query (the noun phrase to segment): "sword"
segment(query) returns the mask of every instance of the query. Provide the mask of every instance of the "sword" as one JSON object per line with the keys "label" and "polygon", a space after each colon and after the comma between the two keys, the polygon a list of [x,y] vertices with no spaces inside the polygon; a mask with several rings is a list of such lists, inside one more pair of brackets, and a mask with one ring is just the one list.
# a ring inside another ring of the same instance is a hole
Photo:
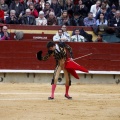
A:
{"label": "sword", "polygon": [[67,62],[71,61],[71,60],[75,60],[88,56],[94,53],[90,53],[85,55],[84,55],[74,59],[72,59],[68,61]]}
{"label": "sword", "polygon": [[85,55],[84,55],[74,59],[72,60],[75,60],[88,56],[94,53],[90,53]]}

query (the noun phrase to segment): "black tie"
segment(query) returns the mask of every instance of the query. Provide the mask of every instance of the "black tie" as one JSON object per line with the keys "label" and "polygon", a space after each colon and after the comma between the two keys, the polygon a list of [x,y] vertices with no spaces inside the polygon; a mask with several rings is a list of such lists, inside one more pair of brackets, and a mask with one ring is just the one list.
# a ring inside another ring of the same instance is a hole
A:
{"label": "black tie", "polygon": [[78,40],[78,34],[77,36],[77,42]]}

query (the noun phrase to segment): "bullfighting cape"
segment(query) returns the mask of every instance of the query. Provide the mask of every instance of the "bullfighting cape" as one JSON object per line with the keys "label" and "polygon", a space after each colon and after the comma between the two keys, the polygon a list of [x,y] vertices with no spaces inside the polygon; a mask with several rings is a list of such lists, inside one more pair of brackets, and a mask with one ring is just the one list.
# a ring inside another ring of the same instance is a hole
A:
{"label": "bullfighting cape", "polygon": [[88,70],[80,65],[78,64],[74,61],[69,58],[68,58],[65,63],[65,69],[72,75],[77,79],[79,79],[79,77],[75,70],[77,70],[88,73]]}

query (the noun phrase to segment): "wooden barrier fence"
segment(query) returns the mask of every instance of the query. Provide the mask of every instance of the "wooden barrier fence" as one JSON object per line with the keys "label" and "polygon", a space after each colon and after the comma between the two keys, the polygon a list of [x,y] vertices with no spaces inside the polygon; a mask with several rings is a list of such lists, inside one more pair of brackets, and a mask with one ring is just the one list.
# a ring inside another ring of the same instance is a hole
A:
{"label": "wooden barrier fence", "polygon": [[[47,51],[46,46],[47,42],[33,41],[14,41],[10,40],[12,41],[0,41],[0,69],[5,69],[24,70],[53,70],[55,66],[55,63],[53,58],[52,57],[47,61],[38,61],[36,57],[36,53],[40,50],[42,50],[44,56]],[[120,71],[120,44],[114,43],[79,43],[75,42],[77,43],[66,43],[68,44],[73,48],[74,58],[85,55],[91,53],[92,53],[92,55],[76,60],[76,62],[85,67],[89,70],[100,71]]]}

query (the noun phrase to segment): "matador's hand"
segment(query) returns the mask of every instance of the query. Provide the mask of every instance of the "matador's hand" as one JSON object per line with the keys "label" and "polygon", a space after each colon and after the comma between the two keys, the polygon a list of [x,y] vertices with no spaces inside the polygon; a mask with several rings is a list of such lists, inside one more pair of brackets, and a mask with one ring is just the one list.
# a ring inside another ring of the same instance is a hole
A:
{"label": "matador's hand", "polygon": [[42,60],[42,51],[39,51],[36,55],[36,56],[38,60]]}

